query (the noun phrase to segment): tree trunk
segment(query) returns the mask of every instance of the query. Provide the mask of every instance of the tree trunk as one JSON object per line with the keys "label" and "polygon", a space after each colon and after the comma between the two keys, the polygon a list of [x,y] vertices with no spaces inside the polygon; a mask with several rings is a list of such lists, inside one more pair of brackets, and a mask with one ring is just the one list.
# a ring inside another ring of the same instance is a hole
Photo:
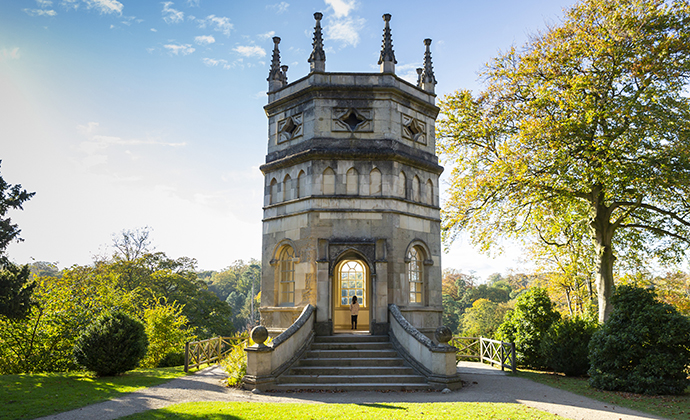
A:
{"label": "tree trunk", "polygon": [[603,324],[608,318],[613,308],[610,302],[610,298],[613,291],[613,266],[615,259],[612,246],[612,240],[614,231],[614,227],[610,220],[612,209],[604,204],[604,193],[598,185],[593,190],[591,203],[594,217],[590,225],[597,252],[597,271],[595,281],[596,281],[598,300],[599,322]]}

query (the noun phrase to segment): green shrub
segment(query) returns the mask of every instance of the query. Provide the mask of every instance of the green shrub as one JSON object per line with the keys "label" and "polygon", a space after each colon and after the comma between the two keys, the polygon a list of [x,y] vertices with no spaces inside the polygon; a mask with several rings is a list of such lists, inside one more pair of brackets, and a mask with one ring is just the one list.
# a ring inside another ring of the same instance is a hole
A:
{"label": "green shrub", "polygon": [[547,367],[541,352],[541,342],[553,323],[560,318],[560,314],[553,309],[553,305],[545,289],[534,287],[518,297],[513,311],[506,315],[503,322],[498,329],[498,339],[515,343],[517,364],[538,369]]}
{"label": "green shrub", "polygon": [[140,360],[144,357],[148,345],[148,341],[142,324],[123,312],[114,312],[100,316],[86,328],[84,332],[78,337],[74,347],[73,354],[77,363],[94,372],[99,376],[113,376],[136,368]]}
{"label": "green shrub", "polygon": [[590,367],[588,357],[589,352],[588,346],[592,336],[598,327],[596,323],[579,318],[572,319],[563,319],[553,324],[542,341],[541,346],[541,351],[547,366],[556,371],[561,372],[568,376],[581,376],[586,374]]}
{"label": "green shrub", "polygon": [[169,352],[160,360],[157,367],[161,368],[166,367],[173,367],[180,366],[184,365],[185,357],[183,352]]}
{"label": "green shrub", "polygon": [[687,376],[687,369],[690,364],[690,320],[677,312],[673,306],[655,300],[655,292],[632,286],[618,286],[611,299],[613,310],[607,322],[593,336],[589,346],[591,367],[589,371],[591,386],[602,390],[621,391],[645,394],[682,394],[690,383]]}
{"label": "green shrub", "polygon": [[[180,364],[163,366],[162,360],[169,354],[183,352],[186,342],[196,340],[195,336],[187,318],[183,313],[183,306],[176,303],[168,303],[166,298],[154,298],[147,305],[143,311],[143,320],[147,337],[149,341],[148,351],[139,365],[146,368],[176,366]],[[172,363],[174,360],[169,360],[165,363]]]}

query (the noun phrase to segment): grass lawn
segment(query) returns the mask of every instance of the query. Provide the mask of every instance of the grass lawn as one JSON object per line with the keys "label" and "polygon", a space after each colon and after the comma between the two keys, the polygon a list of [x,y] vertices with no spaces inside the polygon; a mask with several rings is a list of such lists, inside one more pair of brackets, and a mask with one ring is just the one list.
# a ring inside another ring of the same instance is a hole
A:
{"label": "grass lawn", "polygon": [[644,412],[671,419],[686,420],[690,418],[690,387],[683,394],[678,396],[651,396],[620,392],[602,391],[589,387],[587,378],[579,378],[567,377],[553,373],[521,370],[516,375],[530,379],[540,383],[572,392],[579,395]]}
{"label": "grass lawn", "polygon": [[227,420],[231,419],[266,420],[298,419],[302,420],[313,419],[337,419],[350,418],[360,420],[413,419],[515,419],[563,419],[557,416],[519,404],[491,403],[392,403],[330,404],[268,403],[229,402],[201,402],[172,405],[166,408],[144,412],[122,418],[131,420],[156,419],[208,419]]}
{"label": "grass lawn", "polygon": [[143,388],[161,384],[171,379],[185,375],[182,367],[172,368],[138,369],[119,376],[96,378],[87,373],[79,372],[11,375],[0,375],[0,401],[2,401],[0,412],[0,419],[30,419],[66,411],[114,398],[122,394],[134,391]]}

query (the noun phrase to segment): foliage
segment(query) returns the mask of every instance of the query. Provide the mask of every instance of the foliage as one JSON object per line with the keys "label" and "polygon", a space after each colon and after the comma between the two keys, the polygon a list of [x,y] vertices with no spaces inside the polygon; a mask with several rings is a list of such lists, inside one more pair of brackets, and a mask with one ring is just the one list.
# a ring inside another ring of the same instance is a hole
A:
{"label": "foliage", "polygon": [[545,289],[534,287],[518,297],[513,311],[506,315],[504,322],[499,326],[498,336],[501,341],[515,342],[517,364],[528,367],[541,368],[545,366],[545,361],[541,352],[541,343],[552,324],[561,317],[555,310]]}
{"label": "foliage", "polygon": [[659,261],[673,263],[683,259],[690,243],[690,203],[690,99],[684,92],[690,79],[690,8],[687,0],[668,2],[657,0],[583,0],[565,12],[562,23],[532,37],[521,51],[513,47],[493,60],[482,75],[488,87],[477,95],[461,90],[443,100],[440,107],[445,116],[438,125],[439,149],[446,162],[453,165],[450,196],[443,210],[442,227],[445,240],[451,240],[460,231],[469,231],[473,242],[484,251],[496,246],[504,236],[563,245],[562,226],[571,220],[578,229],[587,228],[594,243],[600,323],[610,316],[614,261],[643,261],[646,256],[658,257]]}
{"label": "foliage", "polygon": [[8,183],[0,176],[0,267],[8,262],[7,258],[4,254],[7,247],[12,241],[22,241],[19,235],[21,231],[15,223],[14,225],[9,217],[5,217],[8,211],[14,209],[22,210],[22,204],[35,195],[35,193],[30,193],[22,189],[22,185],[18,184],[12,185]]}
{"label": "foliage", "polygon": [[73,352],[76,362],[94,372],[99,376],[114,376],[136,368],[147,351],[148,343],[144,327],[141,323],[123,312],[106,313],[94,320],[77,339]]}
{"label": "foliage", "polygon": [[29,281],[30,271],[28,265],[20,266],[7,262],[4,265],[0,264],[0,316],[4,316],[10,319],[25,319],[28,315],[31,309],[33,292],[36,286],[35,282]]}
{"label": "foliage", "polygon": [[590,367],[588,358],[589,352],[589,341],[599,325],[595,322],[577,317],[575,318],[565,318],[553,323],[541,343],[541,351],[544,356],[546,365],[557,372],[561,372],[568,376],[581,376],[586,374]]}
{"label": "foliage", "polygon": [[84,372],[27,374],[17,375],[0,375],[0,401],[2,401],[2,410],[0,410],[0,419],[31,419],[55,414],[75,409],[121,396],[146,387],[156,386],[186,374],[181,367],[160,369],[137,369],[115,377],[98,378]]}
{"label": "foliage", "polygon": [[502,322],[509,309],[507,305],[495,303],[489,300],[481,298],[475,301],[470,308],[466,310],[462,318],[462,335],[466,337],[482,337],[493,338],[499,326]]}
{"label": "foliage", "polygon": [[[233,264],[222,271],[217,273],[213,273],[205,279],[210,291],[214,292],[219,298],[227,303],[232,309],[232,323],[236,331],[242,331],[248,328],[252,318],[250,313],[252,286],[255,298],[260,293],[261,267],[259,261],[253,259],[246,263],[241,260],[237,260]],[[258,305],[254,305],[255,310],[254,319],[258,319]]]}
{"label": "foliage", "polygon": [[418,419],[475,419],[480,418],[525,420],[530,419],[561,419],[557,415],[538,410],[521,404],[509,403],[447,402],[421,403],[368,403],[346,404],[262,403],[252,402],[194,402],[171,405],[165,408],[143,412],[127,417],[128,420],[157,419],[196,419],[200,418],[216,420],[231,419],[240,420],[257,418],[257,412],[262,420],[278,420],[290,418],[309,419],[341,419],[345,417],[355,417],[359,420]]}
{"label": "foliage", "polygon": [[31,198],[35,193],[29,193],[18,184],[14,185],[9,184],[0,175],[0,318],[4,316],[10,319],[25,319],[31,308],[31,297],[35,284],[29,281],[29,271],[28,266],[18,266],[10,262],[5,254],[5,250],[12,241],[22,241],[19,235],[21,231],[17,225],[12,223],[11,218],[5,216],[8,211],[14,209],[22,210],[22,204]]}
{"label": "foliage", "polygon": [[497,303],[502,303],[506,302],[510,299],[511,287],[507,281],[497,279],[490,285],[482,284],[476,285],[478,279],[473,275],[467,275],[452,269],[450,270],[444,270],[444,276],[442,282],[442,304],[444,309],[442,322],[456,334],[463,330],[463,317],[466,311],[472,307],[473,303],[481,299]]}
{"label": "foliage", "polygon": [[680,313],[686,316],[690,316],[690,274],[679,271],[670,271],[660,276],[655,276],[645,270],[640,270],[634,273],[629,273],[619,279],[619,284],[633,285],[639,287],[646,288],[650,288],[654,290],[659,300],[674,306]]}
{"label": "foliage", "polygon": [[614,310],[609,320],[593,336],[589,346],[591,367],[589,371],[591,385],[598,389],[649,394],[682,394],[690,383],[687,373],[690,362],[690,319],[681,315],[670,305],[656,301],[654,292],[632,286],[623,285],[618,287],[612,298],[614,305]]}
{"label": "foliage", "polygon": [[[246,346],[251,346],[255,344],[246,334],[238,334],[232,337],[238,339],[231,349],[220,363],[228,375],[227,381],[228,387],[239,387],[243,378],[246,374],[247,362],[247,358],[245,350]],[[269,338],[265,343],[266,344],[270,343],[273,340]]]}
{"label": "foliage", "polygon": [[0,374],[65,371],[78,368],[72,356],[72,352],[76,338],[90,322],[104,312],[117,307],[132,313],[137,296],[133,293],[126,293],[117,287],[117,279],[111,275],[102,275],[87,267],[75,266],[64,271],[62,277],[39,277],[34,279],[37,285],[33,297],[35,303],[26,319],[18,320],[11,320],[0,317]]}
{"label": "foliage", "polygon": [[[179,356],[182,352],[186,342],[196,340],[193,329],[189,327],[187,318],[182,314],[182,306],[174,302],[170,303],[164,298],[159,299],[152,299],[143,311],[142,320],[145,326],[145,331],[149,343],[146,355],[140,363],[140,367],[147,368],[174,366],[178,366]],[[182,364],[184,360],[182,355]]]}

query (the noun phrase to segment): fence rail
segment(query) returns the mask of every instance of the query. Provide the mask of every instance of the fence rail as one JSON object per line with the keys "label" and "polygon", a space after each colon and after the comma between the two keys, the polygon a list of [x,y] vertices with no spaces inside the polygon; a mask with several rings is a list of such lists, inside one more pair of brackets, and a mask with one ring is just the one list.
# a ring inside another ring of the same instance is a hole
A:
{"label": "fence rail", "polygon": [[189,368],[197,368],[203,364],[215,363],[219,361],[228,354],[237,343],[247,340],[249,338],[243,337],[214,337],[209,339],[185,343],[185,358],[184,371],[188,372]]}
{"label": "fence rail", "polygon": [[450,343],[458,348],[457,359],[473,359],[482,362],[489,362],[492,366],[496,364],[501,366],[501,371],[508,367],[514,373],[516,372],[515,353],[515,344],[482,337],[453,337]]}

